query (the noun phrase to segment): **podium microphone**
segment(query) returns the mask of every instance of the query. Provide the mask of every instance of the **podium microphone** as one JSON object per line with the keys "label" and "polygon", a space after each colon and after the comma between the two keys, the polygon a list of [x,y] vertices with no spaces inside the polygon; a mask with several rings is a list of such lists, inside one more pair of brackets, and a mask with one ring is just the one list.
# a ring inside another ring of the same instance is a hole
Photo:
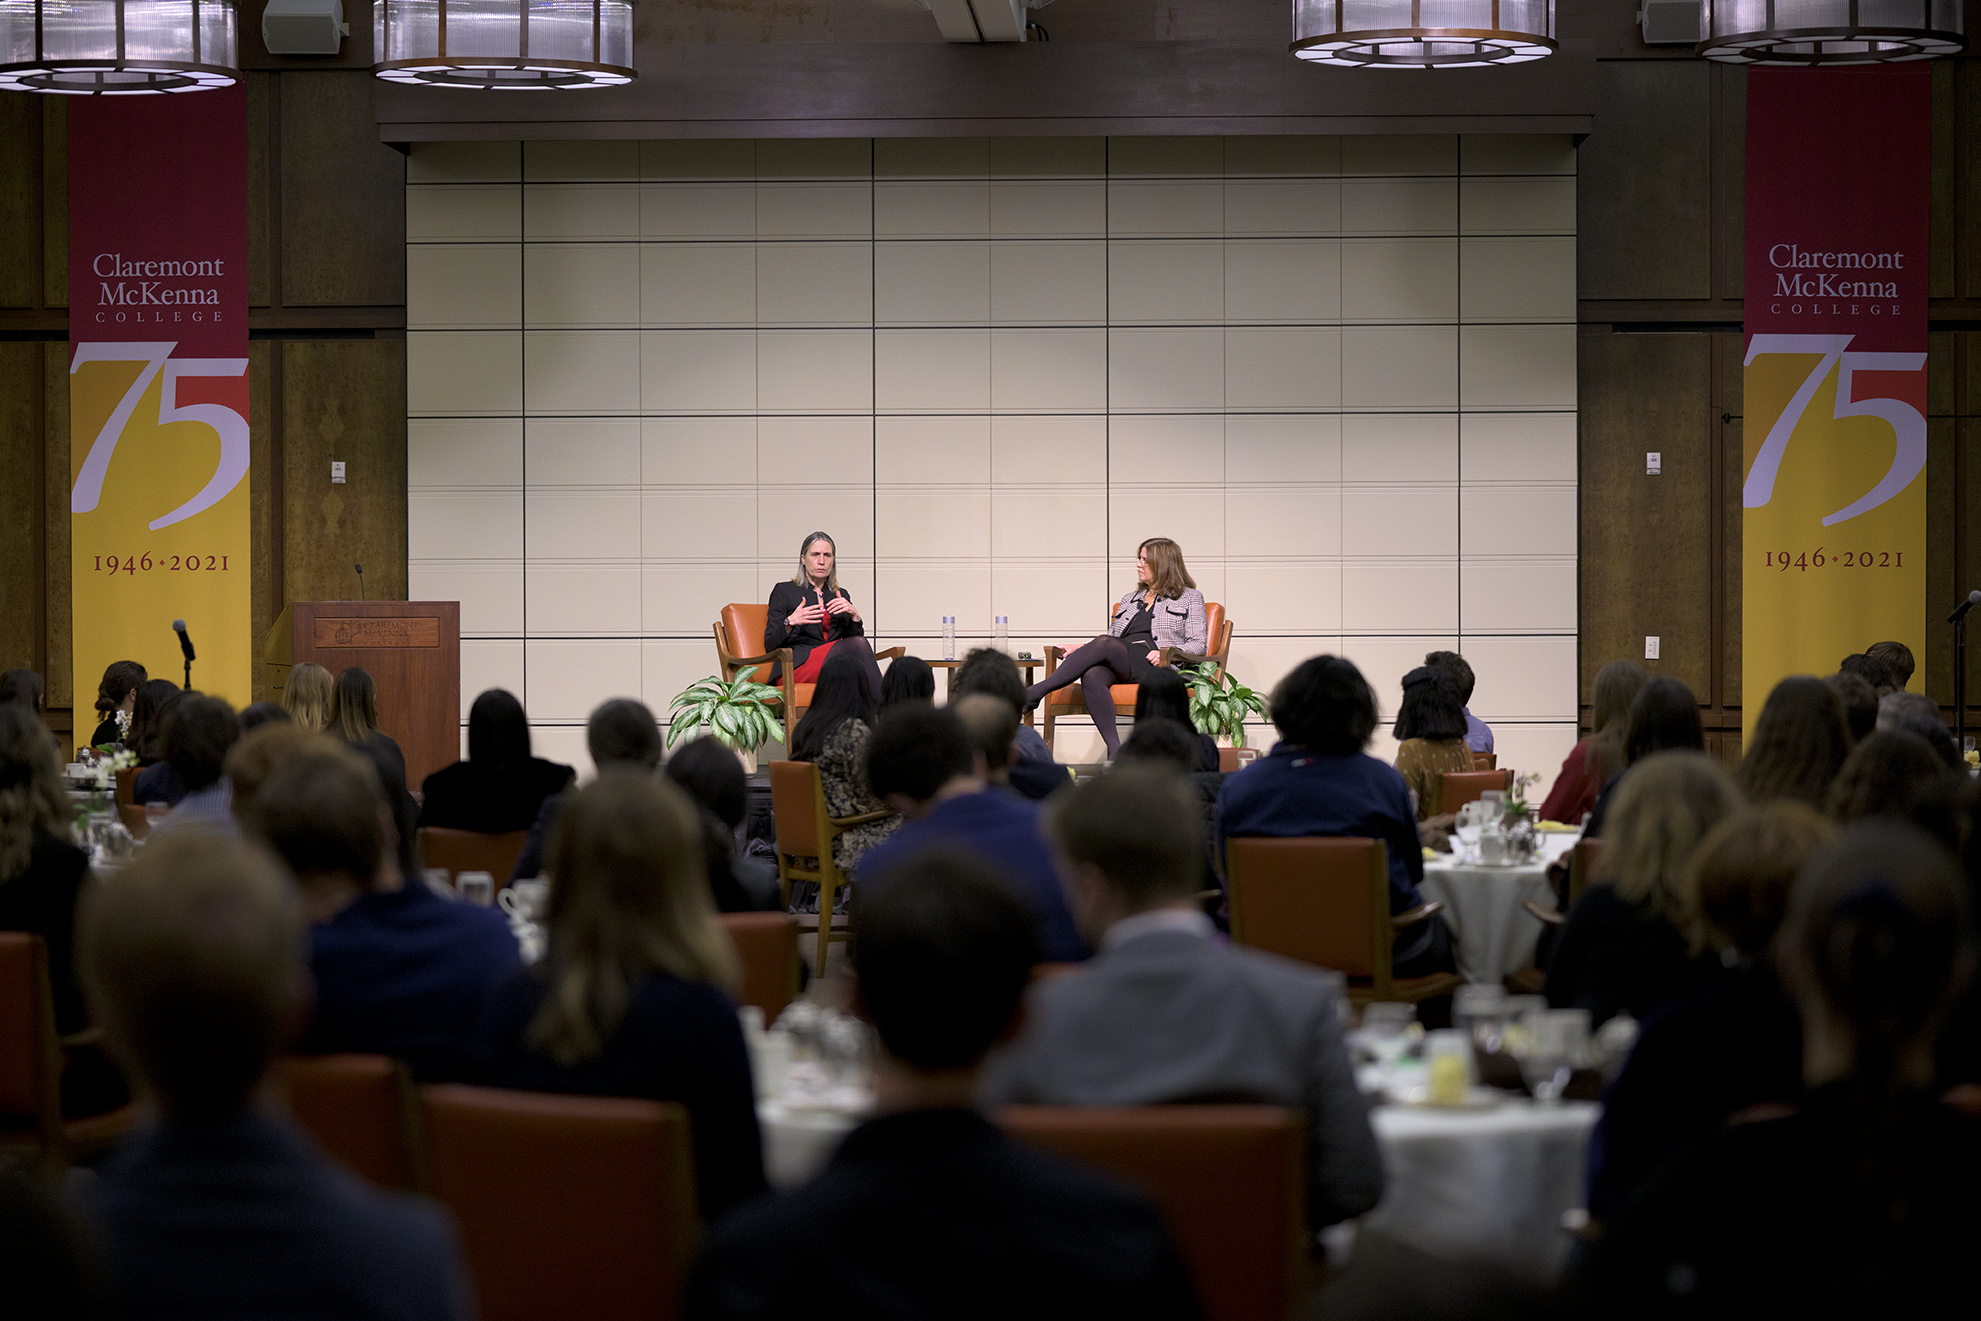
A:
{"label": "podium microphone", "polygon": [[354,569],[357,575],[361,594],[361,601],[366,600],[362,563],[354,564]]}
{"label": "podium microphone", "polygon": [[184,686],[187,691],[191,691],[191,683],[190,679],[192,664],[196,657],[193,645],[190,641],[184,619],[176,619],[171,626],[177,635],[184,659]]}
{"label": "podium microphone", "polygon": [[1981,588],[1970,592],[1967,597],[1948,618],[1947,622],[1951,624],[1960,622],[1977,604],[1981,604]]}

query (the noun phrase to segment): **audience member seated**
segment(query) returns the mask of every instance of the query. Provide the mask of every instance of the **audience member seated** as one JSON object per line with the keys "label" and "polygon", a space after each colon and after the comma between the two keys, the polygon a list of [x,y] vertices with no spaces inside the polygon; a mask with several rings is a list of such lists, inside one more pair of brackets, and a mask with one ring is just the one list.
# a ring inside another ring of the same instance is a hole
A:
{"label": "audience member seated", "polygon": [[[1198,732],[1163,717],[1138,718],[1130,735],[1124,742],[1116,764],[1139,764],[1165,767],[1183,776],[1188,795],[1197,809],[1200,840],[1200,860],[1196,889],[1209,895],[1222,890],[1213,840],[1217,805],[1224,778],[1223,773],[1198,771],[1200,745]],[[1215,894],[1208,905],[1221,929],[1229,929],[1221,893]]]}
{"label": "audience member seated", "polygon": [[1844,658],[1839,665],[1840,672],[1857,674],[1871,684],[1881,698],[1889,693],[1900,689],[1895,677],[1885,662],[1865,654],[1855,654]]}
{"label": "audience member seated", "polygon": [[520,702],[505,689],[489,689],[480,694],[472,705],[468,725],[468,757],[425,777],[419,825],[495,834],[531,829],[545,802],[575,782],[573,767],[534,756],[527,717]]}
{"label": "audience member seated", "polygon": [[1795,1103],[1802,1091],[1801,1027],[1794,1007],[1779,979],[1772,950],[1798,872],[1836,833],[1832,823],[1798,802],[1779,800],[1734,811],[1706,834],[1687,872],[1686,883],[1698,912],[1699,935],[1707,949],[1733,961],[1734,971],[1704,993],[1675,1001],[1649,1015],[1621,1073],[1605,1092],[1603,1113],[1591,1142],[1588,1209],[1599,1220],[1611,1214],[1672,1155],[1754,1105]]}
{"label": "audience member seated", "polygon": [[288,712],[277,703],[266,701],[255,701],[240,711],[239,718],[244,734],[264,725],[272,723],[292,723]]}
{"label": "audience member seated", "polygon": [[1753,726],[1735,778],[1747,801],[1757,805],[1778,799],[1796,800],[1820,812],[1827,803],[1830,787],[1852,749],[1852,740],[1837,693],[1820,679],[1804,675],[1785,678],[1773,688]]}
{"label": "audience member seated", "polygon": [[[587,750],[598,773],[621,769],[649,775],[658,771],[663,754],[662,738],[651,710],[638,700],[619,698],[606,701],[593,710],[588,718],[586,736]],[[544,857],[552,831],[566,800],[564,793],[552,793],[543,799],[510,879],[532,878],[544,874]],[[473,766],[471,760],[447,769]]]}
{"label": "audience member seated", "polygon": [[167,714],[162,735],[166,760],[140,774],[134,790],[134,802],[154,801],[145,795],[144,779],[161,773],[170,774],[180,794],[170,814],[152,828],[155,832],[195,828],[218,830],[231,836],[236,830],[231,804],[231,785],[223,773],[226,756],[241,736],[240,720],[225,700],[189,692]]}
{"label": "audience member seated", "polygon": [[1138,729],[1145,720],[1164,719],[1172,721],[1195,736],[1195,764],[1183,768],[1187,773],[1219,771],[1221,765],[1215,738],[1196,729],[1190,715],[1189,686],[1175,669],[1162,668],[1153,671],[1139,683],[1134,715],[1135,725]]}
{"label": "audience member seated", "polygon": [[390,814],[373,766],[347,749],[306,747],[275,768],[255,794],[243,818],[246,829],[280,856],[297,880],[310,930],[311,969],[316,985],[315,1014],[301,1047],[309,1053],[376,1052],[404,1059],[420,1081],[453,1079],[489,989],[520,966],[520,950],[501,911],[450,900],[403,874],[396,861]]}
{"label": "audience member seated", "polygon": [[228,752],[223,766],[230,786],[231,806],[237,821],[245,820],[261,787],[280,765],[304,750],[335,754],[339,745],[327,736],[310,732],[294,722],[272,722],[245,734]]}
{"label": "audience member seated", "polygon": [[1073,790],[1049,816],[1079,928],[1099,951],[1080,976],[1045,979],[1034,987],[1022,1036],[995,1061],[986,1093],[988,1104],[1135,1106],[1220,1099],[1304,1109],[1309,1117],[1309,1223],[1314,1229],[1360,1215],[1374,1207],[1383,1189],[1383,1165],[1342,1036],[1343,999],[1337,975],[1223,941],[1195,901],[1203,838],[1187,783],[1169,769],[1118,763],[1114,772]]}
{"label": "audience member seated", "polygon": [[[888,810],[888,805],[868,790],[863,767],[877,712],[867,667],[873,662],[867,654],[834,650],[820,668],[811,704],[794,729],[790,751],[792,760],[813,762],[818,768],[828,816],[841,819]],[[861,857],[893,835],[902,823],[897,815],[850,828],[833,840],[833,860],[844,876],[854,876]],[[814,882],[793,883],[792,911],[817,912],[819,886]],[[843,889],[835,898],[836,911],[845,912],[851,893]]]}
{"label": "audience member seated", "polygon": [[903,702],[918,701],[933,704],[935,685],[933,669],[926,661],[918,657],[904,655],[893,659],[883,677],[879,707],[884,711]]}
{"label": "audience member seated", "polygon": [[[1971,976],[1942,1033],[1937,1062],[1940,1086],[1952,1089],[1949,1096],[1962,1100],[1969,1113],[1981,1113],[1981,976]],[[1981,957],[1981,779],[1949,777],[1958,789],[1957,807],[1962,839],[1958,854],[1966,879],[1967,910],[1970,927],[1970,947]]]}
{"label": "audience member seated", "polygon": [[[1911,819],[1932,831],[1931,827],[1914,816],[1924,800],[1949,779],[1949,771],[1927,740],[1905,728],[1875,732],[1852,752],[1831,787],[1827,805],[1832,816],[1841,824],[1871,817]],[[1951,839],[1942,839],[1950,848],[1958,846],[1958,830]]]}
{"label": "audience member seated", "polygon": [[[1267,756],[1226,778],[1217,808],[1217,854],[1222,861],[1227,839],[1236,836],[1343,836],[1379,839],[1387,845],[1390,913],[1403,913],[1424,903],[1417,887],[1423,876],[1422,851],[1407,788],[1399,772],[1363,752],[1378,723],[1375,695],[1357,668],[1344,658],[1323,655],[1300,663],[1273,691],[1269,713],[1282,738]],[[1399,932],[1391,954],[1397,977],[1425,976],[1454,969],[1449,931],[1438,914]]]}
{"label": "audience member seated", "polygon": [[1880,641],[1866,648],[1865,655],[1885,665],[1892,678],[1895,688],[1901,691],[1907,689],[1915,669],[1915,662],[1911,650],[1903,643],[1896,641]]}
{"label": "audience member seated", "polygon": [[1040,946],[1046,959],[1058,962],[1083,960],[1089,951],[1075,928],[1045,839],[1039,805],[1014,794],[989,788],[985,761],[954,711],[910,704],[888,712],[877,727],[868,752],[867,775],[872,792],[905,820],[892,839],[862,856],[857,881],[862,886],[885,882],[889,872],[932,848],[943,847],[967,851],[993,867],[1026,903],[1038,921]]}
{"label": "audience member seated", "polygon": [[1876,726],[1879,704],[1877,693],[1860,675],[1840,671],[1823,680],[1837,696],[1854,744],[1869,736]]}
{"label": "audience member seated", "polygon": [[535,968],[514,971],[492,995],[476,1033],[472,1077],[489,1085],[531,1091],[644,1098],[681,1103],[688,1111],[700,1207],[708,1221],[763,1191],[764,1181],[749,1059],[731,994],[741,978],[736,951],[718,922],[704,880],[697,814],[681,790],[655,776],[618,773],[602,776],[571,796],[553,841],[547,955]]}
{"label": "audience member seated", "polygon": [[1588,1009],[1595,1027],[1622,1012],[1638,1019],[1674,999],[1710,988],[1722,972],[1720,960],[1700,951],[1694,940],[1698,915],[1683,883],[1694,854],[1708,831],[1741,806],[1740,794],[1729,777],[1703,753],[1659,753],[1633,765],[1617,792],[1597,883],[1588,887],[1570,912],[1548,965],[1545,991],[1551,1006]]}
{"label": "audience member seated", "polygon": [[137,756],[139,767],[147,767],[164,759],[160,744],[164,716],[170,705],[181,697],[181,690],[167,679],[149,679],[138,688],[125,746]]}
{"label": "audience member seated", "polygon": [[[1067,770],[1056,763],[1048,745],[1034,727],[1022,723],[1026,689],[1016,662],[1003,652],[993,648],[972,649],[952,674],[947,697],[951,705],[970,695],[982,693],[1001,698],[1022,714],[1017,728],[1015,754],[1008,763],[1008,786],[1028,798],[1042,800],[1071,783]],[[1162,670],[1155,672],[1168,675],[1172,671]]]}
{"label": "audience member seated", "polygon": [[408,789],[405,758],[397,742],[378,728],[376,686],[367,671],[351,665],[336,676],[329,722],[325,731],[348,745],[371,762],[391,811],[398,838],[397,856],[401,870],[409,876],[416,869],[415,848],[419,809]]}
{"label": "audience member seated", "polygon": [[45,686],[40,674],[30,669],[16,667],[0,672],[0,705],[18,704],[39,716],[43,715],[45,710]]}
{"label": "audience member seated", "polygon": [[[1103,1176],[1012,1141],[971,1107],[985,1054],[1020,1026],[1022,995],[1037,953],[1031,916],[988,867],[960,855],[935,850],[907,862],[881,888],[861,890],[852,956],[857,979],[855,1007],[873,1024],[879,1044],[874,1067],[876,1115],[847,1136],[821,1174],[804,1188],[745,1209],[714,1229],[689,1281],[684,1314],[700,1319],[885,1316],[896,1321],[1004,1321],[1018,1317],[1176,1319],[1200,1316],[1192,1286],[1156,1211],[1142,1195]],[[885,743],[895,712],[883,718],[875,751]]]}
{"label": "audience member seated", "polygon": [[1694,693],[1682,682],[1662,675],[1646,682],[1632,701],[1624,735],[1622,768],[1605,782],[1583,831],[1583,838],[1601,838],[1610,800],[1632,765],[1662,751],[1704,751],[1703,730]]}
{"label": "audience member seated", "polygon": [[1730,1126],[1669,1167],[1610,1221],[1590,1252],[1584,1277],[1593,1311],[1606,1316],[1938,1317],[1965,1314],[1973,1305],[1972,1245],[1981,1234],[1981,1123],[1940,1103],[1932,1088],[1934,1040],[1973,963],[1959,870],[1942,848],[1904,823],[1865,821],[1846,828],[1837,846],[1808,865],[1794,888],[1782,942],[1783,976],[1801,1011],[1806,1096],[1792,1114]]}
{"label": "audience member seated", "polygon": [[1449,670],[1425,665],[1409,672],[1402,680],[1403,695],[1392,733],[1399,743],[1395,765],[1411,793],[1417,821],[1441,814],[1442,776],[1449,772],[1469,773],[1472,769],[1471,751],[1465,742],[1466,725],[1463,710],[1452,689]]}
{"label": "audience member seated", "polygon": [[1491,754],[1496,749],[1491,727],[1469,712],[1469,701],[1475,690],[1476,677],[1472,668],[1462,655],[1452,651],[1440,650],[1425,654],[1424,665],[1443,670],[1462,709],[1466,725],[1465,741],[1470,751]]}
{"label": "audience member seated", "polygon": [[133,866],[105,876],[84,904],[81,955],[86,984],[106,1035],[158,1115],[102,1163],[81,1193],[107,1273],[115,1314],[132,1317],[453,1319],[471,1317],[473,1306],[450,1222],[431,1202],[375,1190],[333,1163],[264,1100],[273,1059],[307,1012],[308,978],[300,959],[302,924],[293,891],[267,856],[224,838],[192,832],[151,843]]}
{"label": "audience member seated", "polygon": [[1603,666],[1595,676],[1592,733],[1577,743],[1568,755],[1540,810],[1538,819],[1579,825],[1593,809],[1602,786],[1623,769],[1623,746],[1631,703],[1650,677],[1641,666],[1629,661],[1615,661]]}
{"label": "audience member seated", "polygon": [[740,833],[748,812],[747,773],[735,751],[711,736],[688,741],[669,758],[664,773],[702,811],[705,834],[719,827],[719,837],[705,842],[711,893],[720,912],[777,910],[783,907],[775,862],[748,854]]}
{"label": "audience member seated", "polygon": [[1922,694],[1901,692],[1888,694],[1880,700],[1877,724],[1877,730],[1906,730],[1925,738],[1949,770],[1965,770],[1960,748],[1956,746],[1952,734],[1940,717],[1937,705],[1932,699]]}
{"label": "audience member seated", "polygon": [[1138,716],[1130,736],[1124,743],[1118,761],[1166,766],[1181,776],[1198,775],[1201,762],[1198,732],[1164,716]]}
{"label": "audience member seated", "polygon": [[145,668],[136,661],[125,660],[113,662],[107,667],[100,681],[94,708],[101,719],[90,736],[89,746],[98,748],[118,746],[124,743],[127,730],[134,714],[138,688],[149,678]]}
{"label": "audience member seated", "polygon": [[301,662],[292,666],[286,677],[283,691],[282,704],[295,722],[309,732],[329,732],[334,717],[336,697],[335,681],[328,670],[311,662]]}
{"label": "audience member seated", "polygon": [[105,1284],[90,1243],[72,1205],[66,1205],[43,1170],[23,1160],[0,1161],[0,1286],[5,1288],[11,1315],[19,1321],[93,1321],[108,1315]]}
{"label": "audience member seated", "polygon": [[[75,963],[74,931],[78,898],[89,875],[89,857],[73,840],[71,811],[58,762],[59,755],[41,718],[20,703],[0,703],[0,930],[37,934],[46,942],[56,1032],[65,1036],[83,1031],[88,1024]],[[97,1054],[75,1056],[62,1078],[63,1113],[72,1117],[111,1110],[128,1098],[114,1068]]]}

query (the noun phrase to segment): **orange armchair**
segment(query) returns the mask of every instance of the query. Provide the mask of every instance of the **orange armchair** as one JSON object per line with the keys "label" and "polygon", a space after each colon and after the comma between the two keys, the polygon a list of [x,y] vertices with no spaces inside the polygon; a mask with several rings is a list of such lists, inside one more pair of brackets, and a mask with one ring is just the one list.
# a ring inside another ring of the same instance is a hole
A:
{"label": "orange armchair", "polygon": [[[1199,665],[1208,663],[1217,676],[1222,677],[1227,663],[1232,636],[1232,626],[1221,603],[1206,602],[1206,631],[1208,650],[1202,654],[1189,653],[1178,647],[1163,647],[1158,664],[1164,667],[1172,667],[1179,662]],[[1056,719],[1067,716],[1089,714],[1081,687],[1076,683],[1047,694],[1043,704],[1043,738],[1051,748]],[[1110,685],[1110,693],[1118,710],[1133,711],[1140,685],[1127,683]],[[1067,652],[1058,646],[1047,646],[1046,651],[1046,677],[1050,678]]]}
{"label": "orange armchair", "polygon": [[[764,646],[768,617],[768,603],[726,603],[713,629],[718,658],[718,671],[724,682],[732,682],[744,667],[776,664],[785,730],[785,745],[788,750],[796,723],[810,704],[815,684],[794,681],[793,649],[786,647],[767,652]],[[876,652],[877,659],[888,660],[906,654],[903,646]],[[752,676],[758,682],[769,682],[767,674]]]}

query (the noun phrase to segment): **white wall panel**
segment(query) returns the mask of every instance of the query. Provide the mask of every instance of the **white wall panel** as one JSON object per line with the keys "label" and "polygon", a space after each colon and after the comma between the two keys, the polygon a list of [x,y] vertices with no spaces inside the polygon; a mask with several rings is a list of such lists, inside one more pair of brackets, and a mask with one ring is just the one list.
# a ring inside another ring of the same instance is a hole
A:
{"label": "white wall panel", "polygon": [[523,284],[525,315],[531,327],[637,326],[641,319],[640,251],[637,243],[557,244],[533,243],[524,247]]}
{"label": "white wall panel", "polygon": [[408,421],[408,487],[413,490],[431,486],[520,486],[523,481],[523,425],[519,418],[427,418]]}
{"label": "white wall panel", "polygon": [[690,327],[751,326],[756,325],[757,291],[756,246],[745,243],[678,242],[641,244],[639,259],[640,318],[645,325]]}
{"label": "white wall panel", "polygon": [[639,187],[629,184],[591,184],[531,185],[523,188],[523,221],[525,238],[573,241],[590,241],[638,238],[641,226],[641,200]]}
{"label": "white wall panel", "polygon": [[407,252],[407,325],[415,329],[507,329],[521,327],[523,302],[517,253],[514,245],[421,243],[409,245]]}
{"label": "white wall panel", "polygon": [[1105,322],[1108,281],[1107,246],[1100,241],[1049,241],[1014,240],[994,242],[989,248],[990,303],[992,324],[1048,325],[1061,324],[1101,324]]}

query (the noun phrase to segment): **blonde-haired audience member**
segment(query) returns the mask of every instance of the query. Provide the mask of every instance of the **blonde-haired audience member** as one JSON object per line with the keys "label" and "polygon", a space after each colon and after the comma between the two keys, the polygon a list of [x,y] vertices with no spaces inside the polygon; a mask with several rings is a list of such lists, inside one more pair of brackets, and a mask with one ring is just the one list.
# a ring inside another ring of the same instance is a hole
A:
{"label": "blonde-haired audience member", "polygon": [[471,1076],[489,1085],[544,1092],[641,1097],[682,1103],[689,1113],[700,1204],[706,1220],[763,1191],[764,1177],[750,1066],[732,995],[741,977],[737,952],[719,923],[706,881],[700,817],[679,787],[651,775],[608,774],[570,795],[553,832],[549,860],[553,883],[547,916],[548,950],[540,965],[511,975],[493,994],[476,1035]]}
{"label": "blonde-haired audience member", "polygon": [[322,733],[330,727],[335,704],[335,687],[333,678],[326,669],[311,662],[301,662],[292,666],[286,678],[281,703],[296,725],[309,732]]}
{"label": "blonde-haired audience member", "polygon": [[268,1070],[307,1012],[308,975],[301,958],[303,922],[290,881],[268,855],[220,836],[189,831],[151,843],[133,866],[106,875],[85,901],[79,942],[85,983],[107,1038],[157,1111],[157,1122],[141,1129],[102,1164],[82,1195],[102,1253],[115,1314],[128,1316],[458,1318],[472,1313],[454,1234],[443,1212],[411,1198],[377,1191],[333,1164],[262,1099]]}
{"label": "blonde-haired audience member", "polygon": [[1685,872],[1703,836],[1742,803],[1733,781],[1702,752],[1660,752],[1636,763],[1620,781],[1609,812],[1597,880],[1571,910],[1549,964],[1545,991],[1552,1006],[1586,1008],[1597,1026],[1621,1012],[1638,1018],[1666,1001],[1707,988],[1720,972],[1719,959],[1699,953],[1694,937],[1698,916],[1684,885]]}
{"label": "blonde-haired audience member", "polygon": [[1698,919],[1694,937],[1734,966],[1730,974],[1699,995],[1674,1001],[1650,1016],[1621,1074],[1605,1094],[1598,1138],[1591,1146],[1590,1211],[1600,1219],[1621,1203],[1679,1147],[1704,1136],[1744,1109],[1770,1103],[1792,1104],[1801,1093],[1801,1033],[1796,1011],[1779,980],[1772,951],[1798,872],[1835,837],[1836,826],[1811,808],[1789,800],[1738,809],[1706,834],[1684,875],[1684,885]]}

